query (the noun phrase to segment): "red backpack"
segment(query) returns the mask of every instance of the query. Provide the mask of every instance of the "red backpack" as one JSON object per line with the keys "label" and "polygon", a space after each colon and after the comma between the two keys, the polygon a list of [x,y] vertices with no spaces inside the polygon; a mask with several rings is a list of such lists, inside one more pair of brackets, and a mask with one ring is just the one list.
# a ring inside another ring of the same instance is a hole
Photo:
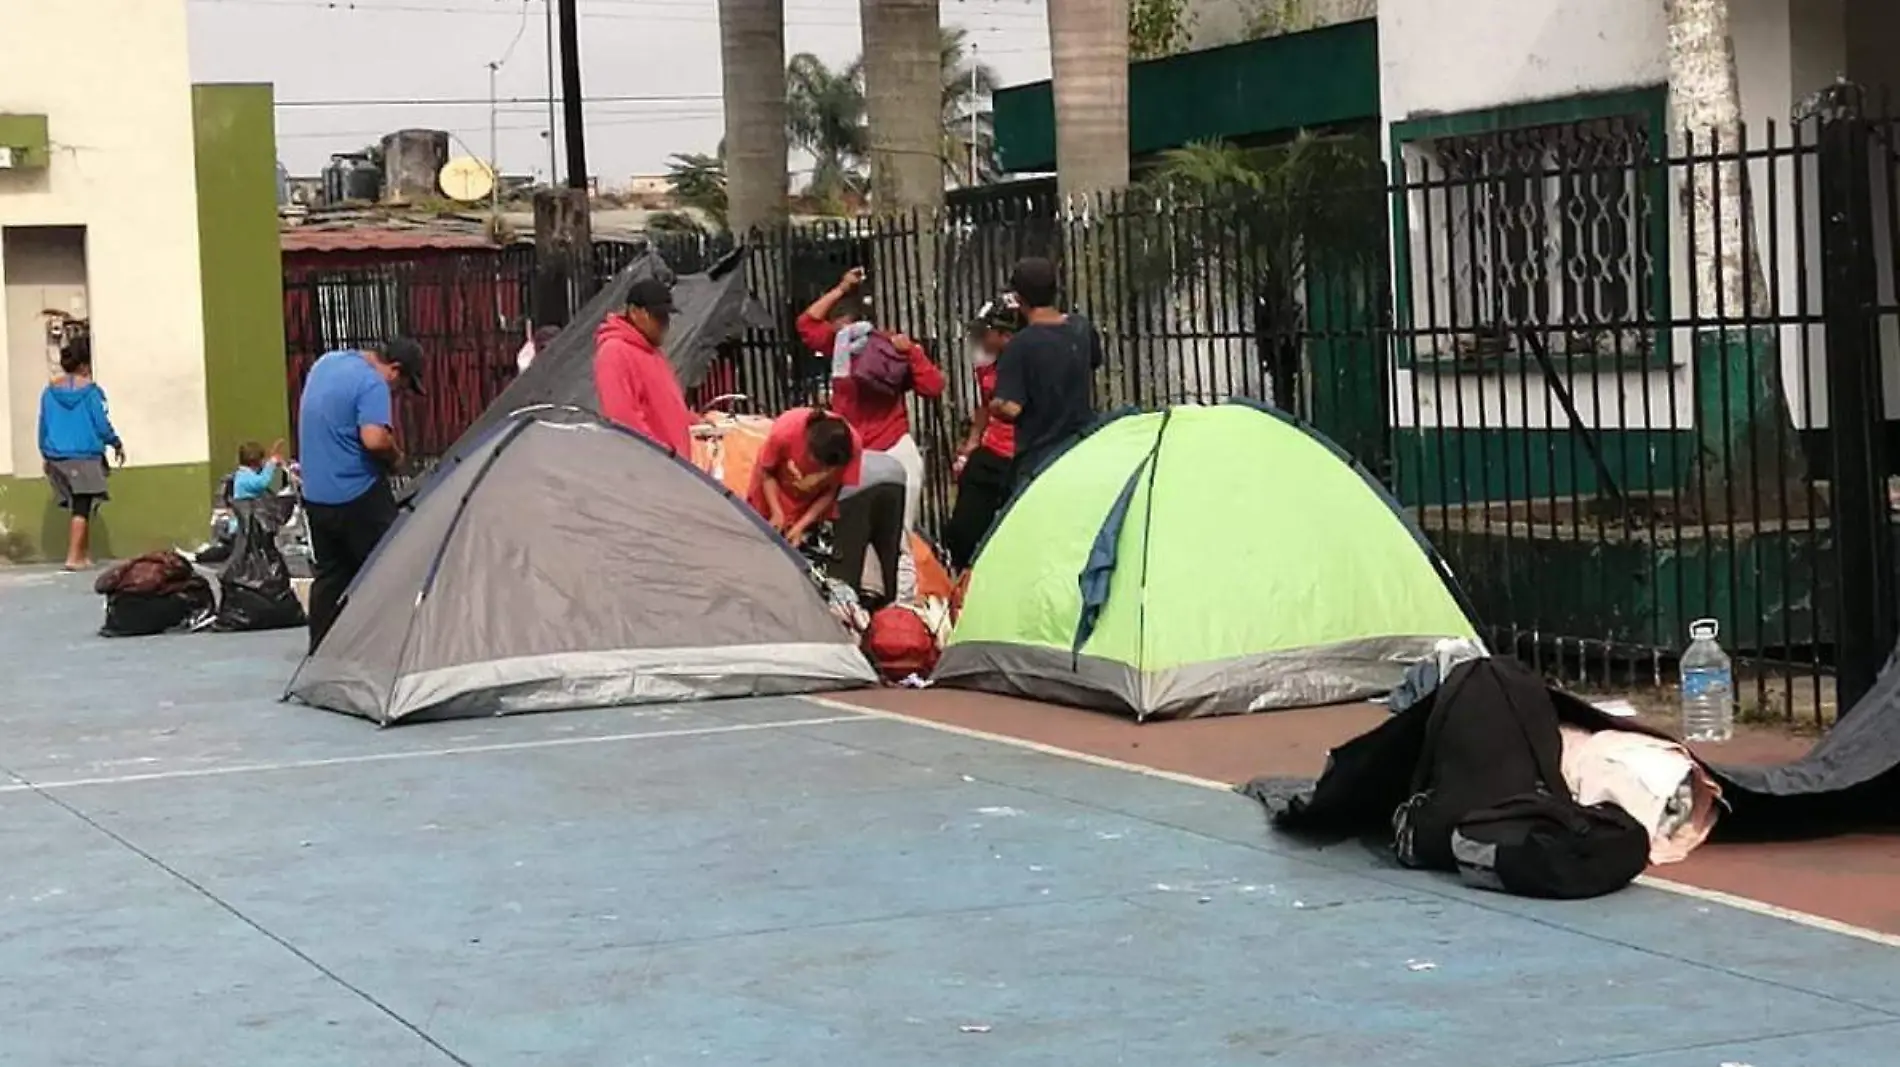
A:
{"label": "red backpack", "polygon": [[927,677],[936,665],[939,653],[932,633],[922,617],[908,607],[893,605],[881,609],[872,616],[864,641],[864,650],[886,680],[895,682],[913,674]]}

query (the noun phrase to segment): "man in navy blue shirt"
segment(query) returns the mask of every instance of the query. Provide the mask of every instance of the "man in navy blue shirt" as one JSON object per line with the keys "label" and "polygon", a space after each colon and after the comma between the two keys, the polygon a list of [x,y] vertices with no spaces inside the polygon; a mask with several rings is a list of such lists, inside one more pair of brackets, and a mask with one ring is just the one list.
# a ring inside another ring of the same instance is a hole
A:
{"label": "man in navy blue shirt", "polygon": [[346,591],[398,513],[387,475],[404,459],[392,432],[392,387],[402,383],[419,395],[422,391],[422,351],[415,341],[399,337],[381,346],[331,352],[318,359],[305,380],[300,404],[299,435],[302,488],[314,560],[314,578],[310,594],[310,651],[314,653],[335,619]]}

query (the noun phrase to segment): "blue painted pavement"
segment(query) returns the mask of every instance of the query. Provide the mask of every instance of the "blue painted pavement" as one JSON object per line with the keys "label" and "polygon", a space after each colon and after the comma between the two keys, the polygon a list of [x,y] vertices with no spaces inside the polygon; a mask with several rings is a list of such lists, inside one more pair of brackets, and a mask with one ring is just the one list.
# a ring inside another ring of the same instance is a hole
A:
{"label": "blue painted pavement", "polygon": [[1099,1064],[1532,1067],[1840,1067],[1887,1062],[1900,1038],[1900,951],[1645,888],[1593,903],[1547,904],[1468,892],[1443,880],[1391,870],[1356,846],[1313,853],[1269,838],[1251,801],[1214,791],[799,700],[564,714],[389,729],[273,701],[294,664],[300,635],[192,636],[109,642],[92,636],[100,607],[85,578],[0,571],[0,1061],[8,1067],[763,1064],[822,1067]]}

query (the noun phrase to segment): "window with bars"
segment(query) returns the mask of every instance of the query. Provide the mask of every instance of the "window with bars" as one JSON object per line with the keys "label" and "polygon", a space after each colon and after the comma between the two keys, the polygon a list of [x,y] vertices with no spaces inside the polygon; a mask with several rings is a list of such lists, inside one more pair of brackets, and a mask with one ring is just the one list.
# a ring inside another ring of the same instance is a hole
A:
{"label": "window with bars", "polygon": [[1410,312],[1421,358],[1442,358],[1521,350],[1526,333],[1540,338],[1552,352],[1613,356],[1648,353],[1659,318],[1658,265],[1668,261],[1657,240],[1665,236],[1651,119],[1643,114],[1617,114],[1566,121],[1420,137],[1404,141]]}
{"label": "window with bars", "polygon": [[319,350],[324,352],[377,344],[403,333],[402,290],[397,277],[381,272],[353,272],[319,280],[315,289]]}

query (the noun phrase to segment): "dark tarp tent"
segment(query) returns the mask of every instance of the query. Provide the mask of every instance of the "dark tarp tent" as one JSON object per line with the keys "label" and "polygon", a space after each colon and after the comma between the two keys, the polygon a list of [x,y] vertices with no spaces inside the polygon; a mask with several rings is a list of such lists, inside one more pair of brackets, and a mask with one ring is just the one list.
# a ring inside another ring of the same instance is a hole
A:
{"label": "dark tarp tent", "polygon": [[334,628],[292,679],[286,698],[387,723],[589,707],[840,690],[874,683],[874,671],[827,605],[804,562],[754,512],[686,460],[629,431],[600,422],[545,412],[510,418],[466,446],[460,463],[443,469],[413,500],[353,585]]}
{"label": "dark tarp tent", "polygon": [[744,247],[721,258],[704,273],[677,277],[659,254],[649,249],[633,260],[575,314],[567,327],[537,356],[529,368],[502,392],[443,455],[431,475],[411,484],[410,497],[441,473],[465,461],[475,447],[516,412],[540,406],[564,406],[599,411],[599,401],[594,375],[595,333],[608,316],[620,310],[633,283],[654,276],[670,284],[676,307],[664,348],[681,383],[689,389],[703,378],[721,345],[738,338],[761,313],[751,303],[744,281]]}
{"label": "dark tarp tent", "polygon": [[[1900,816],[1900,653],[1898,649],[1873,687],[1806,756],[1790,763],[1771,766],[1707,765],[1723,792],[1724,810],[1713,831],[1717,840],[1808,837],[1868,826],[1894,826]],[[1393,812],[1411,793],[1414,770],[1427,744],[1426,726],[1443,687],[1330,753],[1325,771],[1316,783],[1263,777],[1242,787],[1242,791],[1265,804],[1282,830],[1321,840],[1391,833]],[[1560,721],[1592,731],[1611,729],[1648,731],[1626,719],[1612,717],[1578,696],[1550,686],[1550,696]],[[1487,659],[1461,665],[1452,673],[1491,669]],[[1519,669],[1512,676],[1543,682]]]}

